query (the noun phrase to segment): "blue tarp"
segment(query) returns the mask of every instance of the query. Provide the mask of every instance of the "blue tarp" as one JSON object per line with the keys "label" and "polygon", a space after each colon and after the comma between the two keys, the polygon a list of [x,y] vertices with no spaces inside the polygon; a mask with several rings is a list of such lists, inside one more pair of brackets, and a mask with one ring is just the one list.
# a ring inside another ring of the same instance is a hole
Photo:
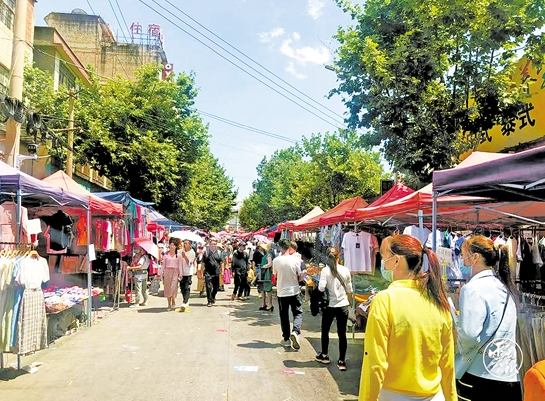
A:
{"label": "blue tarp", "polygon": [[119,191],[115,192],[93,192],[93,194],[107,200],[123,204],[126,204],[127,200],[141,206],[145,206],[145,207],[154,205],[156,203],[142,201],[134,198],[126,191]]}

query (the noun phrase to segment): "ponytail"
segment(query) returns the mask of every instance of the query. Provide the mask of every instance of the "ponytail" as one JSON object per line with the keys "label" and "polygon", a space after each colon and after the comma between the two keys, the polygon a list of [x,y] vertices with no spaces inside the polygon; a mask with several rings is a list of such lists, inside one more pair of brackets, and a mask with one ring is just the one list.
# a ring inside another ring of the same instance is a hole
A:
{"label": "ponytail", "polygon": [[446,295],[446,290],[441,275],[440,265],[436,254],[431,250],[424,246],[422,253],[427,256],[428,262],[428,272],[422,275],[421,284],[421,290],[426,292],[428,297],[436,304],[439,309],[449,310],[449,304]]}
{"label": "ponytail", "polygon": [[500,245],[497,252],[498,254],[498,262],[495,264],[494,269],[507,290],[512,295],[515,302],[517,306],[519,305],[516,288],[511,275],[511,271],[509,267],[509,257],[508,252],[506,246]]}
{"label": "ponytail", "polygon": [[332,274],[341,284],[345,290],[346,293],[350,292],[346,289],[346,284],[343,279],[338,272],[337,267],[337,259],[334,253],[330,252],[327,256],[327,262],[326,260],[327,265],[330,269]]}

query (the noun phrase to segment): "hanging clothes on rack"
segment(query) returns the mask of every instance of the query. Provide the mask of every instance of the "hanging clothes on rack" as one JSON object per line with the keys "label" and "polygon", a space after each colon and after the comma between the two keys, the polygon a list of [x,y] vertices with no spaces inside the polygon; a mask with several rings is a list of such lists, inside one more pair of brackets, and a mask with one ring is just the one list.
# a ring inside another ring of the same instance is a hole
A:
{"label": "hanging clothes on rack", "polygon": [[29,255],[21,256],[18,251],[14,256],[11,253],[0,255],[0,352],[8,352],[22,355],[47,347],[47,333],[45,303],[41,285],[49,280],[49,267],[47,261],[33,250]]}
{"label": "hanging clothes on rack", "polygon": [[353,273],[357,273],[374,274],[375,262],[375,256],[379,249],[378,241],[375,236],[367,232],[354,232],[352,231],[345,234],[342,241],[342,247],[344,250],[344,265]]}

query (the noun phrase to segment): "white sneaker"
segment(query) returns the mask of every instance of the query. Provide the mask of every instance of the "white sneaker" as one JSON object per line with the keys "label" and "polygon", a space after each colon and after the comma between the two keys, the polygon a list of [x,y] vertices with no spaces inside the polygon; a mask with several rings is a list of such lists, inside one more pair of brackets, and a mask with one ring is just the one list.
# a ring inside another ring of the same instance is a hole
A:
{"label": "white sneaker", "polygon": [[139,305],[141,306],[147,306],[147,302],[144,302]]}
{"label": "white sneaker", "polygon": [[128,307],[131,308],[137,308],[141,305],[135,303],[133,304],[132,304]]}
{"label": "white sneaker", "polygon": [[280,342],[280,344],[284,347],[290,347],[291,345],[291,341],[289,340],[283,340],[283,338]]}
{"label": "white sneaker", "polygon": [[292,333],[290,336],[290,340],[292,349],[297,350],[299,350],[300,349],[299,336],[296,332],[292,332]]}

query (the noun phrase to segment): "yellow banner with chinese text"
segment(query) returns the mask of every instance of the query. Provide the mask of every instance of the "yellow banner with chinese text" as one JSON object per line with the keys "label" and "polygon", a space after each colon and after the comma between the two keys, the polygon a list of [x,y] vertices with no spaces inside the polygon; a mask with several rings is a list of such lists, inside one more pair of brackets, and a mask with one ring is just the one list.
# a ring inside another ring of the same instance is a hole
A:
{"label": "yellow banner with chinese text", "polygon": [[517,117],[496,126],[484,133],[481,143],[477,147],[477,151],[495,152],[499,152],[545,137],[545,70],[536,70],[529,60],[525,59],[521,59],[517,65],[516,74],[514,81],[518,84],[529,80],[534,82],[530,85],[531,97],[526,100],[526,107],[521,110]]}

